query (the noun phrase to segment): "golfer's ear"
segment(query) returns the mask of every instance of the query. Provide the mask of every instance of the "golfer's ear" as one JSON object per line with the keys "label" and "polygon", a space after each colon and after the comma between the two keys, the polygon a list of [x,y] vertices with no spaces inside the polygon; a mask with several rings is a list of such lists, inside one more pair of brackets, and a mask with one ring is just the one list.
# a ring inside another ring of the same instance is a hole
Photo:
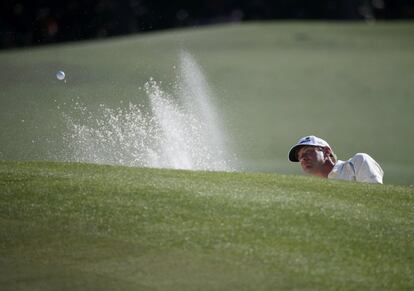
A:
{"label": "golfer's ear", "polygon": [[323,149],[324,155],[324,156],[328,157],[332,154],[332,150],[328,147],[326,147]]}

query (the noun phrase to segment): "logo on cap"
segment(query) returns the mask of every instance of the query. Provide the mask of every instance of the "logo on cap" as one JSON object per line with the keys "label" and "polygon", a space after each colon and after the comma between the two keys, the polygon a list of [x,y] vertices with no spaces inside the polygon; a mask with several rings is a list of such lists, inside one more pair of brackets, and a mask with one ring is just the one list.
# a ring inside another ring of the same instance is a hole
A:
{"label": "logo on cap", "polygon": [[301,141],[300,140],[300,144],[307,142],[310,142],[311,138],[309,136],[307,137]]}

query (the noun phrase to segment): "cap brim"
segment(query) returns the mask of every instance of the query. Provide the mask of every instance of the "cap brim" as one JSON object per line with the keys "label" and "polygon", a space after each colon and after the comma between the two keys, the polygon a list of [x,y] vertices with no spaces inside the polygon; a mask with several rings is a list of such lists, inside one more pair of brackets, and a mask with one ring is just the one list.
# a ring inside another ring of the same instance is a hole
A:
{"label": "cap brim", "polygon": [[301,148],[305,146],[306,145],[295,145],[294,148],[293,146],[289,152],[289,160],[292,162],[299,162],[297,155],[297,154],[300,149]]}

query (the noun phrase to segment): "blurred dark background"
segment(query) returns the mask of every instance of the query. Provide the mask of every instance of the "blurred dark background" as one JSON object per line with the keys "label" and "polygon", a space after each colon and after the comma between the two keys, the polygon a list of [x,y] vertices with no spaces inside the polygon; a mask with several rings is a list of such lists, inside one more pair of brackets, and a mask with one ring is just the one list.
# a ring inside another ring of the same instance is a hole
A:
{"label": "blurred dark background", "polygon": [[204,0],[200,1],[182,0],[171,1],[151,0],[71,0],[63,1],[39,0],[35,1],[25,0],[2,0],[0,6],[0,49],[97,38],[171,28],[175,27],[198,26],[218,23],[235,22],[255,20],[284,20],[288,19],[299,20],[349,20],[372,21],[386,19],[414,19],[414,0],[238,0]]}

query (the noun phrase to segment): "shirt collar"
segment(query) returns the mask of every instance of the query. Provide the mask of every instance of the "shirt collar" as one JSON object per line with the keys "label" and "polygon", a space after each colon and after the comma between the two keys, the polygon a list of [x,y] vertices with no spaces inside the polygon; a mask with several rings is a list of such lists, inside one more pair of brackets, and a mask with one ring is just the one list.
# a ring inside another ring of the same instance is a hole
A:
{"label": "shirt collar", "polygon": [[335,164],[331,171],[328,175],[328,178],[333,178],[337,176],[343,166],[345,162],[341,160],[338,160]]}

